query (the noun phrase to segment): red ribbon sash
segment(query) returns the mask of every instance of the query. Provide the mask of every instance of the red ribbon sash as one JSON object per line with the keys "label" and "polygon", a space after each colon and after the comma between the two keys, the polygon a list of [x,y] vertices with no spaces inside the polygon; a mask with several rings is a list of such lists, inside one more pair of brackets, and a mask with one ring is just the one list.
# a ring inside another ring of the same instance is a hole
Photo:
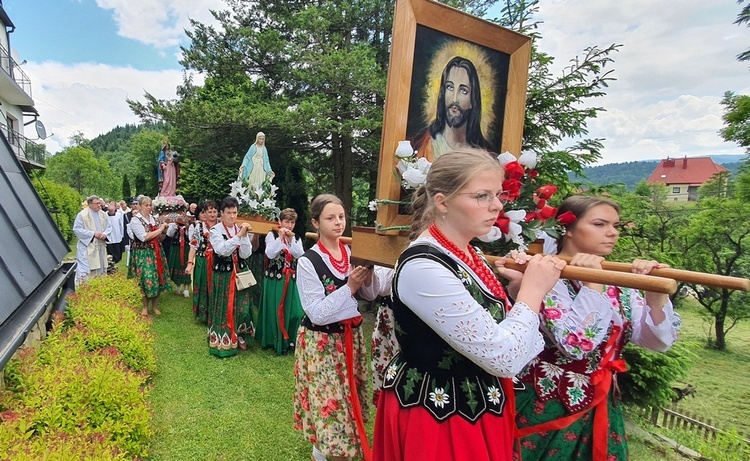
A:
{"label": "red ribbon sash", "polygon": [[593,461],[604,461],[607,457],[608,443],[607,439],[609,426],[608,421],[608,410],[607,399],[613,380],[613,372],[625,372],[627,368],[626,362],[621,359],[613,360],[616,350],[616,342],[621,332],[621,327],[614,324],[612,332],[605,346],[605,352],[600,362],[599,369],[592,374],[590,381],[595,390],[590,407],[576,413],[551,421],[523,428],[517,430],[516,434],[519,439],[526,436],[540,432],[560,430],[568,426],[580,418],[590,409],[594,409],[593,451],[592,456]]}
{"label": "red ribbon sash", "polygon": [[344,326],[347,374],[352,402],[352,407],[358,435],[361,443],[365,461],[372,461],[372,453],[365,429],[361,406],[357,390],[357,385],[354,375],[354,371],[353,328],[362,324],[362,315],[339,322]]}
{"label": "red ribbon sash", "polygon": [[279,324],[283,339],[288,342],[289,336],[285,326],[284,306],[289,284],[291,277],[295,272],[291,267],[291,260],[293,256],[290,251],[285,248],[282,251],[284,252],[285,260],[284,267],[282,271],[285,278],[281,299],[277,311],[277,315]]}

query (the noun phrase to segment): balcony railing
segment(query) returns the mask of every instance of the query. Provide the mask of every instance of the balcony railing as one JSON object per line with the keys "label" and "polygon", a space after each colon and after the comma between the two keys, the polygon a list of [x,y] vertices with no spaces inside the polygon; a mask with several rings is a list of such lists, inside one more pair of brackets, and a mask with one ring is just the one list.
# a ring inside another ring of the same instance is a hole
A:
{"label": "balcony railing", "polygon": [[30,140],[16,131],[4,124],[0,124],[3,133],[6,137],[10,144],[12,149],[17,157],[23,162],[38,167],[43,167],[46,163],[47,154],[45,146],[34,142]]}
{"label": "balcony railing", "polygon": [[26,94],[30,97],[32,97],[32,91],[30,79],[28,77],[17,62],[11,57],[9,52],[0,44],[0,68],[13,79]]}

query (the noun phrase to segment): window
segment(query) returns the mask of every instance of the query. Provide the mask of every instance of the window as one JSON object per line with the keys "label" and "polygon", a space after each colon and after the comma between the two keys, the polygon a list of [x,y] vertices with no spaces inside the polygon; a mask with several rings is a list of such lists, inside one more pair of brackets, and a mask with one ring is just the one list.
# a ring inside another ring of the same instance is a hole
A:
{"label": "window", "polygon": [[672,189],[672,193],[675,194],[679,194],[680,192],[680,187],[673,187]]}

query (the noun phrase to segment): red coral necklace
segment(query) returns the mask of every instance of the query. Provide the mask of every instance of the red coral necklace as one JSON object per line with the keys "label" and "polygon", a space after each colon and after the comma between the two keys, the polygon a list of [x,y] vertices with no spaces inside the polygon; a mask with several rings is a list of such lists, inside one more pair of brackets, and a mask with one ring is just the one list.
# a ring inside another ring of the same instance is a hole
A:
{"label": "red coral necklace", "polygon": [[429,232],[437,241],[442,246],[457,257],[471,269],[490,290],[493,295],[507,304],[507,297],[504,289],[497,278],[484,261],[477,253],[471,245],[466,246],[471,258],[468,257],[465,252],[460,250],[456,244],[449,240],[445,236],[434,223],[429,226]]}
{"label": "red coral necklace", "polygon": [[328,256],[332,266],[340,273],[347,274],[349,270],[349,261],[344,244],[339,239],[338,242],[341,254],[341,258],[339,260],[335,259],[328,249],[324,245],[320,239],[318,241],[318,245],[322,253]]}

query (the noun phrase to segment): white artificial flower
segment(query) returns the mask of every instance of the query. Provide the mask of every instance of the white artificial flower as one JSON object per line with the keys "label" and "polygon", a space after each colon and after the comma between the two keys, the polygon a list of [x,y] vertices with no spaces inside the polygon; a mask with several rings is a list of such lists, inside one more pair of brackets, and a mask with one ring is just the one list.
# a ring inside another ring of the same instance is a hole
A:
{"label": "white artificial flower", "polygon": [[537,153],[530,151],[526,152],[522,153],[518,160],[520,164],[524,166],[529,169],[534,169],[538,161]]}
{"label": "white artificial flower", "polygon": [[402,174],[408,169],[409,169],[412,164],[411,162],[402,159],[398,162],[396,168],[397,166],[398,171]]}
{"label": "white artificial flower", "polygon": [[509,218],[511,222],[517,223],[522,221],[524,220],[526,215],[526,211],[524,210],[511,210],[505,212],[505,216]]}
{"label": "white artificial flower", "polygon": [[271,187],[271,195],[272,197],[275,196],[276,192],[278,191],[278,187],[275,185],[271,184],[270,189]]}
{"label": "white artificial flower", "polygon": [[258,208],[259,204],[259,202],[255,199],[250,199],[246,201],[246,202],[250,208],[254,210]]}
{"label": "white artificial flower", "polygon": [[515,242],[517,237],[521,234],[523,230],[521,226],[518,223],[510,221],[509,226],[509,231],[507,235],[505,235],[506,242],[507,241],[513,240]]}
{"label": "white artificial flower", "polygon": [[262,201],[261,206],[268,208],[272,208],[275,207],[275,200],[274,200],[271,198],[267,198]]}
{"label": "white artificial flower", "polygon": [[503,166],[507,164],[517,160],[517,159],[514,155],[509,152],[505,151],[507,152],[502,153],[498,158],[499,163]]}
{"label": "white artificial flower", "polygon": [[371,201],[370,201],[368,205],[369,210],[373,211],[377,211],[378,207],[378,202],[375,200]]}
{"label": "white artificial flower", "polygon": [[492,227],[489,233],[485,235],[481,236],[477,238],[482,241],[487,243],[490,242],[497,240],[501,237],[503,236],[501,230],[496,226],[492,226]]}
{"label": "white artificial flower", "polygon": [[230,184],[231,189],[230,194],[231,196],[235,196],[235,197],[241,194],[241,191],[245,191],[242,183],[243,182],[238,180],[231,183]]}
{"label": "white artificial flower", "polygon": [[416,160],[416,168],[420,171],[426,175],[428,173],[431,166],[431,162],[430,162],[426,159],[427,158],[421,157]]}
{"label": "white artificial flower", "polygon": [[264,190],[257,184],[253,186],[254,190],[254,193],[257,198],[262,198],[264,194]]}
{"label": "white artificial flower", "polygon": [[248,203],[250,199],[250,197],[247,191],[243,191],[240,196],[237,197],[241,204],[242,203]]}
{"label": "white artificial flower", "polygon": [[424,183],[426,178],[426,174],[419,170],[415,168],[409,168],[404,172],[402,176],[408,187],[409,188],[415,188]]}

